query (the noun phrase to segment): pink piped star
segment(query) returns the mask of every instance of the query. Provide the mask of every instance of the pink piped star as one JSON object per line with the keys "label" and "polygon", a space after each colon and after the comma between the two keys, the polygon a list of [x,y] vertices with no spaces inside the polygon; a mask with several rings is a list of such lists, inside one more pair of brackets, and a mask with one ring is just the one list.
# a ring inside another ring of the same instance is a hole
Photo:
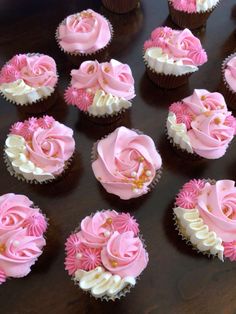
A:
{"label": "pink piped star", "polygon": [[0,83],[8,83],[13,82],[19,79],[20,79],[20,73],[14,66],[10,64],[6,64],[2,69],[0,73]]}
{"label": "pink piped star", "polygon": [[44,117],[38,119],[38,123],[39,127],[44,128],[42,129],[47,129],[51,128],[53,124],[55,121],[56,120],[52,117],[47,115],[42,116]]}
{"label": "pink piped star", "polygon": [[10,134],[16,135],[23,136],[24,131],[23,133],[24,123],[22,122],[15,122],[17,123],[13,124],[10,130]]}
{"label": "pink piped star", "polygon": [[236,261],[236,241],[231,241],[233,242],[223,242],[224,250],[224,256],[230,259],[231,262]]}
{"label": "pink piped star", "polygon": [[182,191],[195,194],[198,195],[200,192],[204,187],[206,183],[204,180],[198,179],[194,179],[192,180],[191,180],[185,184],[184,185],[181,191]]}
{"label": "pink piped star", "polygon": [[82,254],[81,261],[81,268],[84,270],[88,271],[92,270],[101,265],[102,265],[101,258],[101,249],[92,248],[88,248],[88,247],[82,251],[81,254]]}
{"label": "pink piped star", "polygon": [[65,100],[67,104],[75,105],[76,106],[82,111],[87,111],[89,106],[91,106],[93,101],[94,96],[90,93],[83,89],[78,89],[72,86],[68,88],[65,93]]}
{"label": "pink piped star", "polygon": [[196,204],[196,200],[197,196],[193,193],[186,191],[181,191],[177,196],[176,201],[176,205],[183,208],[188,209],[192,209],[194,208]]}

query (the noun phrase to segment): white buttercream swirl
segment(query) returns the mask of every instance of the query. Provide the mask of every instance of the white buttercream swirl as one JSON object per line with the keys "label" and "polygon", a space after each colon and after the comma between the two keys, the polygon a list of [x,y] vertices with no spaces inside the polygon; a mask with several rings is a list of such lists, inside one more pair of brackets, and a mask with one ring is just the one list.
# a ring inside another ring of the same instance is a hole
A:
{"label": "white buttercream swirl", "polygon": [[191,209],[186,209],[179,207],[174,208],[174,212],[178,219],[178,221],[181,227],[181,231],[183,235],[190,239],[191,243],[198,248],[199,251],[205,252],[209,252],[213,255],[217,255],[219,259],[223,261],[223,256],[224,248],[222,244],[222,239],[217,236],[215,232],[209,230],[209,227],[205,224],[203,220],[200,216],[197,208]]}
{"label": "white buttercream swirl", "polygon": [[120,97],[114,96],[111,94],[106,93],[102,90],[97,90],[94,97],[93,102],[91,106],[89,106],[88,111],[91,115],[96,116],[101,116],[105,114],[111,115],[112,114],[118,112],[123,109],[127,109],[127,108],[131,107],[131,102],[125,99]]}
{"label": "white buttercream swirl", "polygon": [[19,79],[13,82],[0,84],[0,90],[3,95],[10,101],[12,101],[18,105],[22,105],[31,104],[45,97],[45,98],[49,96],[54,92],[55,88],[48,86],[43,86],[35,88],[28,85],[21,79]]}
{"label": "white buttercream swirl", "polygon": [[197,12],[204,12],[209,10],[213,8],[219,1],[220,0],[197,0],[196,3],[196,8]]}
{"label": "white buttercream swirl", "polygon": [[145,52],[144,58],[150,68],[152,68],[155,72],[160,73],[162,73],[166,75],[173,75],[178,76],[183,75],[187,73],[191,73],[197,71],[198,67],[193,65],[189,65],[183,64],[182,60],[174,60],[176,59],[170,57],[165,53],[164,53],[162,49],[158,47],[150,47],[152,48],[148,48]]}
{"label": "white buttercream swirl", "polygon": [[167,120],[167,128],[168,136],[172,139],[174,143],[178,145],[183,149],[190,153],[193,153],[193,151],[187,131],[186,125],[183,123],[177,123],[176,120],[176,116],[173,112],[169,112]]}
{"label": "white buttercream swirl", "polygon": [[119,292],[120,292],[125,288],[129,286],[133,286],[137,283],[134,277],[128,277],[122,278],[118,275],[113,275],[101,267],[96,267],[95,269],[90,271],[78,270],[75,273],[75,281],[79,281],[79,285],[81,289],[86,291],[90,291],[94,297],[102,297],[107,296],[110,298],[115,298]]}
{"label": "white buttercream swirl", "polygon": [[44,172],[41,168],[37,167],[33,162],[29,160],[27,152],[26,144],[25,140],[22,136],[16,135],[8,135],[8,136],[5,143],[5,153],[9,160],[14,171],[25,178],[27,180],[35,180],[40,183],[45,181],[54,179],[54,176],[52,174]]}

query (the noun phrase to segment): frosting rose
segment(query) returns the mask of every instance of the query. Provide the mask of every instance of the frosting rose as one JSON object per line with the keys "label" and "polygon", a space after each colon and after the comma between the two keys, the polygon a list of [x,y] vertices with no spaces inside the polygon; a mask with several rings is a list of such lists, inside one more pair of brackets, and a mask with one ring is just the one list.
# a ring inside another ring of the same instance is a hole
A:
{"label": "frosting rose", "polygon": [[73,130],[58,122],[56,120],[49,129],[39,128],[33,132],[31,142],[26,144],[27,150],[30,156],[30,160],[36,165],[45,171],[56,175],[60,174],[63,170],[66,162],[72,155],[74,151],[75,147],[75,142],[73,138]]}
{"label": "frosting rose", "polygon": [[141,241],[138,237],[134,237],[134,234],[131,230],[122,234],[116,232],[112,235],[108,241],[107,246],[102,249],[101,255],[102,263],[111,273],[116,274],[122,277],[131,276],[135,277],[139,276],[142,271],[146,268],[148,261],[148,255]]}
{"label": "frosting rose", "polygon": [[60,25],[58,29],[58,37],[60,46],[66,51],[71,52],[91,53],[103,48],[108,44],[111,38],[111,31],[109,23],[103,16],[90,9],[89,10],[68,16]]}
{"label": "frosting rose", "polygon": [[153,140],[148,135],[140,135],[134,131],[124,127],[119,127],[112,133],[105,138],[99,141],[97,147],[97,159],[92,164],[93,171],[96,177],[107,191],[118,196],[122,199],[128,199],[140,196],[148,192],[149,188],[148,187],[156,176],[156,171],[161,168],[162,162],[161,158],[155,147]]}
{"label": "frosting rose", "polygon": [[225,124],[225,122],[227,115],[221,112],[212,111],[197,116],[194,121],[191,122],[192,129],[188,130],[188,135],[190,139],[190,142],[195,152],[199,155],[205,158],[212,159],[216,159],[222,157],[225,153],[228,146],[230,142],[234,136],[234,128]]}
{"label": "frosting rose", "polygon": [[56,64],[54,60],[50,57],[45,55],[34,55],[32,56],[27,56],[26,59],[26,66],[21,69],[21,77],[27,85],[34,87],[48,86],[53,87],[56,85],[58,79],[57,76]]}
{"label": "frosting rose", "polygon": [[100,66],[98,62],[96,61],[86,61],[81,64],[79,69],[77,70],[72,70],[71,73],[72,78],[71,83],[72,86],[79,89],[85,89],[87,88],[96,89],[99,87],[98,82],[98,75],[100,70]]}
{"label": "frosting rose", "polygon": [[46,245],[44,238],[40,237],[30,236],[27,235],[26,229],[19,228],[21,229],[6,232],[0,236],[0,269],[4,272],[7,277],[22,277],[27,275],[30,271],[30,267],[34,264],[37,259],[42,253],[42,247]]}
{"label": "frosting rose", "polygon": [[201,217],[204,221],[204,223],[208,225],[210,230],[214,231],[223,241],[227,242],[236,241],[236,191],[235,182],[230,180],[221,180],[216,182],[216,184],[212,185],[210,183],[206,183],[205,187],[202,190],[197,200],[197,207],[199,211]]}
{"label": "frosting rose", "polygon": [[226,67],[224,71],[224,74],[226,81],[234,92],[236,92],[236,56],[234,56],[227,62]]}

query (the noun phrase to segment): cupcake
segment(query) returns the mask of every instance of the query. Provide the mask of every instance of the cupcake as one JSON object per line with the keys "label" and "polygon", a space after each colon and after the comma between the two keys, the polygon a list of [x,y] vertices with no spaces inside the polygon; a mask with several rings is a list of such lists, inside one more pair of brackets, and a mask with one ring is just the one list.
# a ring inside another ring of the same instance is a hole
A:
{"label": "cupcake", "polygon": [[118,213],[113,210],[103,210],[84,218],[74,233],[69,236],[66,242],[66,251],[65,268],[76,284],[84,291],[86,291],[96,298],[108,301],[118,299],[130,291],[130,288],[135,286],[137,279],[146,267],[148,263],[148,254],[145,248],[142,238],[139,233],[139,226],[135,219],[127,213]]}
{"label": "cupcake", "polygon": [[116,195],[123,200],[127,200],[139,197],[149,192],[158,183],[161,173],[162,159],[156,148],[153,140],[148,136],[136,130],[131,130],[123,126],[118,128],[113,132],[104,138],[95,143],[92,153],[92,169],[96,178],[102,185],[107,192]]}
{"label": "cupcake", "polygon": [[130,100],[135,97],[134,83],[134,79],[130,68],[127,64],[123,64],[116,60],[112,59],[110,62],[100,63],[99,65],[98,61],[86,61],[81,64],[78,70],[72,70],[71,73],[72,78],[70,84],[65,93],[65,100],[67,104],[75,106],[89,117],[95,122],[103,124],[104,123],[111,123],[120,118],[122,113],[132,106]]}
{"label": "cupcake", "polygon": [[104,7],[113,12],[118,14],[127,13],[133,10],[138,7],[139,1],[140,0],[128,0],[130,1],[124,0],[102,0],[102,5],[103,3]]}
{"label": "cupcake", "polygon": [[147,74],[154,83],[164,88],[174,88],[186,84],[190,75],[198,70],[199,66],[207,62],[207,55],[201,44],[200,40],[193,35],[189,29],[185,29],[182,31],[178,30],[174,30],[168,27],[157,27],[151,34],[151,38],[144,43],[144,61],[146,66]]}
{"label": "cupcake", "polygon": [[47,183],[61,176],[70,165],[75,148],[75,142],[73,136],[73,130],[66,126],[54,120],[54,118],[49,116],[45,116],[41,118],[36,118],[32,117],[23,122],[18,122],[13,125],[12,126],[5,142],[4,157],[7,168],[11,175],[16,177],[17,179],[25,181],[29,183]]}
{"label": "cupcake", "polygon": [[173,103],[169,108],[169,111],[167,121],[167,131],[168,137],[172,144],[178,149],[190,155],[196,156],[208,159],[217,159],[222,157],[225,153],[236,132],[236,120],[228,110],[224,98],[221,94],[216,92],[212,93],[204,89],[195,89],[192,95],[178,102]]}
{"label": "cupcake", "polygon": [[71,15],[65,18],[58,27],[56,33],[56,39],[61,50],[65,53],[71,56],[75,56],[74,60],[81,61],[81,58],[85,59],[93,57],[97,59],[101,58],[102,59],[105,55],[105,50],[110,43],[113,35],[113,31],[112,26],[108,20],[103,16],[96,12],[90,9]]}
{"label": "cupcake", "polygon": [[205,25],[210,15],[217,6],[221,0],[168,0],[170,16],[175,24],[182,28],[196,29]]}
{"label": "cupcake", "polygon": [[33,112],[37,113],[44,112],[53,104],[55,99],[53,97],[58,79],[56,64],[53,58],[42,54],[20,54],[15,56],[2,67],[0,74],[0,93],[6,100],[11,102],[29,112]]}
{"label": "cupcake", "polygon": [[236,53],[234,53],[224,60],[222,67],[222,73],[221,78],[220,91],[224,96],[226,100],[228,106],[234,110],[236,110]]}
{"label": "cupcake", "polygon": [[231,261],[236,261],[236,191],[235,182],[230,180],[221,180],[217,181],[203,180],[192,180],[185,184],[177,196],[174,209],[173,209],[176,222],[176,226],[182,238],[192,245],[197,251],[212,256],[217,256],[222,262],[226,257]]}
{"label": "cupcake", "polygon": [[31,270],[31,266],[33,266],[42,252],[43,248],[46,244],[44,234],[47,228],[47,220],[45,217],[29,198],[23,195],[19,195],[12,193],[11,193],[0,196],[0,285],[4,283],[9,278],[19,278],[24,277],[29,274]]}

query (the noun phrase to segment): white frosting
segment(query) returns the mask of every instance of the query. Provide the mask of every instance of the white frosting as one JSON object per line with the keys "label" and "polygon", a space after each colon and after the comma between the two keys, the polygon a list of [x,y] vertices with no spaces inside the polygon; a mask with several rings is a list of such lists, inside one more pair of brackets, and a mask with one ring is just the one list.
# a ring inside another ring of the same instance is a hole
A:
{"label": "white frosting", "polygon": [[86,291],[90,291],[94,297],[100,297],[107,296],[111,298],[115,297],[118,293],[128,286],[133,286],[137,283],[134,277],[128,277],[122,278],[118,275],[113,275],[102,267],[98,267],[91,271],[77,270],[75,273],[75,281],[79,281],[79,285],[81,289]]}
{"label": "white frosting", "polygon": [[197,71],[199,67],[192,65],[187,65],[183,64],[182,60],[174,60],[176,59],[170,57],[165,53],[163,52],[161,48],[157,47],[151,47],[153,48],[148,48],[145,53],[144,58],[150,68],[152,68],[155,72],[160,73],[162,73],[166,75],[172,75],[179,76],[187,73],[191,73]]}
{"label": "white frosting", "polygon": [[3,95],[10,101],[12,101],[19,105],[22,105],[31,104],[45,97],[45,98],[49,96],[54,92],[54,88],[53,88],[49,86],[44,86],[35,88],[28,85],[21,79],[19,79],[13,82],[0,84],[0,90]]}
{"label": "white frosting", "polygon": [[8,135],[8,136],[5,143],[5,153],[9,160],[14,171],[22,176],[27,180],[35,180],[39,182],[43,182],[45,181],[54,179],[54,176],[52,174],[44,172],[41,168],[37,167],[33,162],[29,160],[26,145],[25,139],[21,136],[17,135]]}
{"label": "white frosting", "polygon": [[197,12],[203,12],[207,11],[215,6],[219,1],[220,0],[196,0],[196,8]]}
{"label": "white frosting", "polygon": [[186,209],[179,207],[174,208],[174,212],[178,218],[180,226],[185,230],[181,231],[185,233],[183,235],[188,237],[193,245],[197,247],[199,251],[205,252],[209,252],[213,255],[217,255],[219,259],[223,261],[223,256],[224,248],[222,245],[222,239],[217,236],[215,232],[209,230],[209,227],[204,223],[203,219],[199,216],[199,212],[197,208],[191,209]]}
{"label": "white frosting", "polygon": [[110,115],[116,112],[118,112],[122,109],[126,109],[130,107],[131,107],[131,102],[123,98],[111,95],[106,93],[102,90],[97,90],[94,97],[92,105],[88,108],[88,111],[91,115],[96,116],[100,116],[106,114]]}
{"label": "white frosting", "polygon": [[178,145],[183,149],[190,153],[193,153],[193,150],[191,144],[190,139],[188,135],[186,125],[183,123],[177,123],[176,120],[176,116],[173,112],[169,112],[167,120],[167,128],[168,136],[172,139],[174,143]]}

